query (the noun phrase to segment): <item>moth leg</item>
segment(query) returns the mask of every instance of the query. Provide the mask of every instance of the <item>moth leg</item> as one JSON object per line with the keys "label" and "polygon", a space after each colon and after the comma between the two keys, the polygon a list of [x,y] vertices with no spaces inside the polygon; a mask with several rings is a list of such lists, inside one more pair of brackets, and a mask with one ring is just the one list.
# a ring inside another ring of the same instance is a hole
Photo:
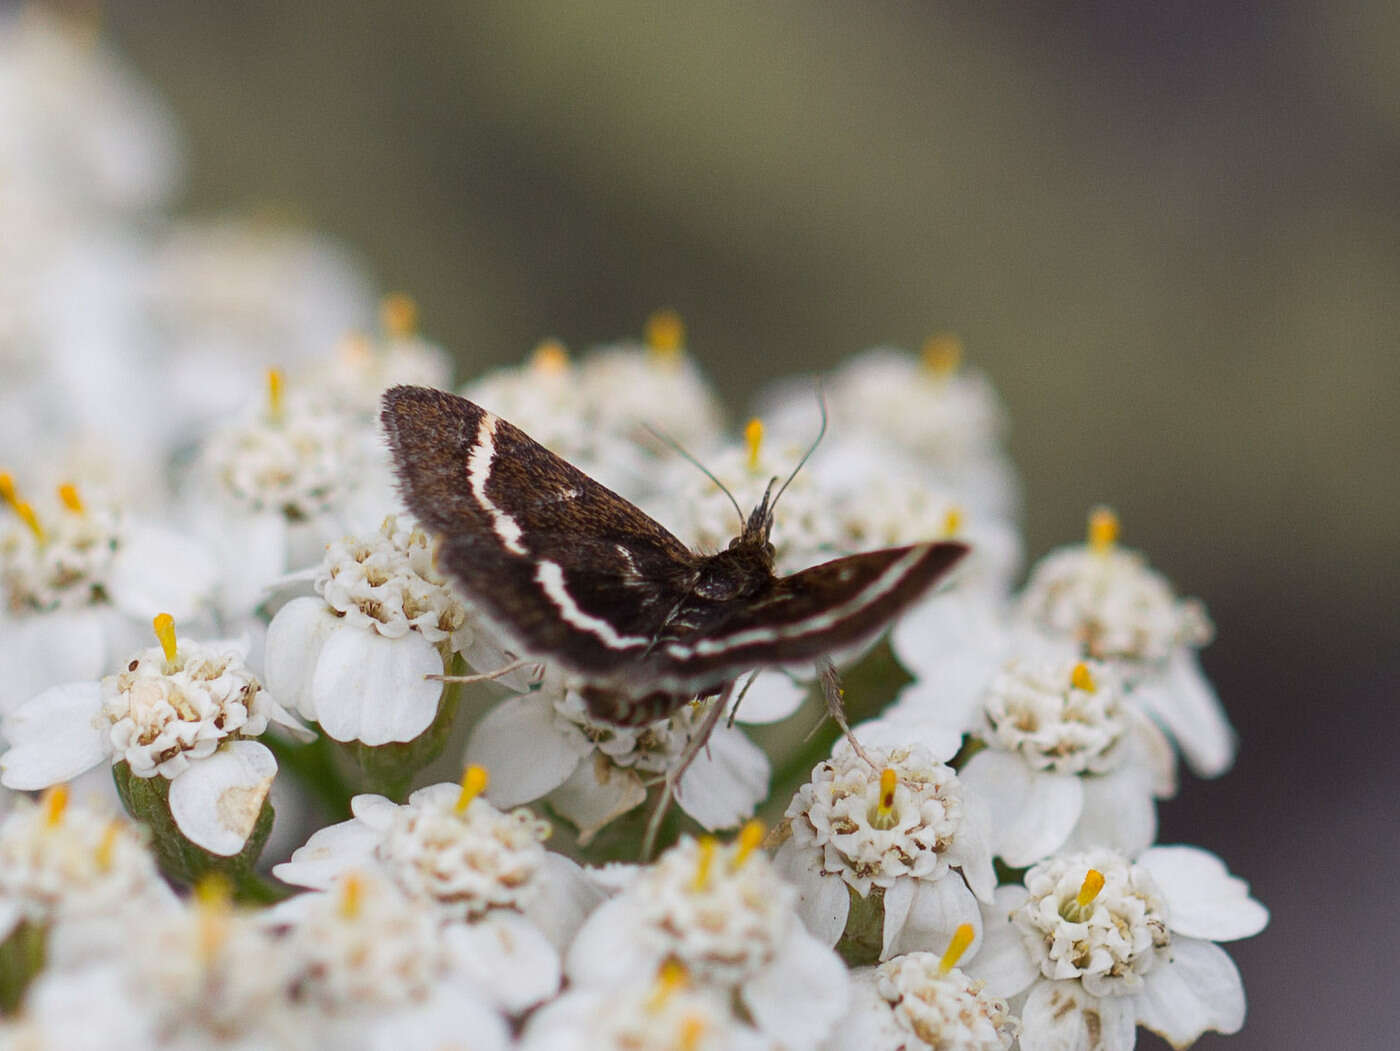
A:
{"label": "moth leg", "polygon": [[844,691],[841,686],[839,675],[834,664],[829,658],[823,657],[816,664],[820,684],[829,714],[840,728],[856,754],[876,771],[880,769],[864,750],[852,732],[846,717],[844,707]]}
{"label": "moth leg", "polygon": [[666,772],[660,795],[648,823],[641,850],[640,860],[644,863],[650,860],[662,822],[677,791],[681,778],[694,760],[706,746],[733,694],[737,680],[732,680],[725,685],[711,705],[695,734],[688,742],[676,765]]}
{"label": "moth leg", "polygon": [[762,669],[755,669],[746,681],[733,705],[730,709],[726,725],[729,729],[733,727],[739,707],[747,693],[749,689],[753,684]]}
{"label": "moth leg", "polygon": [[429,680],[447,683],[471,683],[495,680],[522,668],[534,666],[539,671],[531,678],[538,679],[543,678],[544,666],[540,661],[522,659],[518,659],[490,672],[466,676],[453,676],[438,674],[430,674],[424,677]]}

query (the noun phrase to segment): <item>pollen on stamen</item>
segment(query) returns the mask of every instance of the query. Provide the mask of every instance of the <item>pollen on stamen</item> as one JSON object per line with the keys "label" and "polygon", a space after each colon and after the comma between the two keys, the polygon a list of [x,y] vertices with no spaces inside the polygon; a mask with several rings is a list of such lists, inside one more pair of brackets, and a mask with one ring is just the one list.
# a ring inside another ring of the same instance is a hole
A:
{"label": "pollen on stamen", "polygon": [[529,366],[532,371],[541,374],[560,374],[567,371],[569,362],[567,350],[559,340],[547,339],[539,344],[532,353]]}
{"label": "pollen on stamen", "polygon": [[418,323],[418,306],[413,298],[403,293],[389,293],[380,302],[380,322],[385,333],[394,338],[405,339],[416,334]]}
{"label": "pollen on stamen", "polygon": [[1078,662],[1074,667],[1071,674],[1071,684],[1073,688],[1092,693],[1097,692],[1097,685],[1087,666],[1084,662]]}
{"label": "pollen on stamen", "polygon": [[69,791],[66,783],[61,783],[51,787],[42,795],[41,802],[44,826],[51,829],[60,825],[67,808],[69,797]]}
{"label": "pollen on stamen", "polygon": [[652,992],[647,1002],[647,1010],[654,1012],[660,1010],[674,993],[688,984],[689,974],[685,966],[675,958],[668,958],[659,968]]}
{"label": "pollen on stamen", "polygon": [[460,782],[461,790],[454,806],[455,812],[459,814],[465,813],[472,802],[485,791],[489,782],[489,775],[487,770],[479,765],[473,764],[466,767]]}
{"label": "pollen on stamen", "polygon": [[0,500],[13,507],[18,500],[16,487],[12,475],[8,472],[0,472]]}
{"label": "pollen on stamen", "polygon": [[268,418],[274,422],[280,422],[282,418],[284,405],[284,375],[281,369],[269,368],[266,373]]}
{"label": "pollen on stamen", "polygon": [[698,841],[698,849],[699,853],[693,885],[694,890],[702,892],[708,885],[714,857],[716,850],[716,842],[713,837],[705,836]]}
{"label": "pollen on stamen", "polygon": [[959,368],[963,355],[963,346],[958,336],[948,333],[941,333],[930,336],[924,343],[921,352],[922,363],[927,371],[937,377],[946,377],[952,375]]}
{"label": "pollen on stamen", "polygon": [[120,819],[115,818],[107,824],[95,853],[95,860],[100,871],[105,872],[110,871],[112,866],[116,843],[121,831],[123,823]]}
{"label": "pollen on stamen", "polygon": [[44,541],[45,535],[34,509],[30,504],[19,497],[12,475],[7,472],[0,472],[0,497],[26,525],[40,542]]}
{"label": "pollen on stamen", "polygon": [[1093,869],[1089,869],[1076,897],[1076,904],[1081,908],[1087,907],[1098,895],[1104,887],[1105,879],[1100,871]]}
{"label": "pollen on stamen", "polygon": [[1091,549],[1098,553],[1106,553],[1117,543],[1120,530],[1120,524],[1116,513],[1106,506],[1093,508],[1089,517],[1088,542]]}
{"label": "pollen on stamen", "polygon": [[737,838],[734,852],[731,858],[729,866],[732,872],[740,869],[757,848],[761,845],[766,831],[762,821],[753,818],[743,826]]}
{"label": "pollen on stamen", "polygon": [[757,471],[759,464],[759,454],[764,433],[764,427],[760,419],[755,417],[748,422],[744,431],[744,436],[748,451],[748,470]]}
{"label": "pollen on stamen", "polygon": [[943,524],[943,537],[948,538],[954,538],[960,533],[963,525],[963,513],[961,508],[955,506],[948,509],[945,513]]}
{"label": "pollen on stamen", "polygon": [[351,873],[342,880],[341,888],[339,910],[343,918],[350,920],[357,918],[362,907],[364,891],[364,881],[357,873]]}
{"label": "pollen on stamen", "polygon": [[86,510],[76,486],[71,483],[63,483],[58,488],[58,493],[60,500],[66,509],[76,514],[83,514]]}
{"label": "pollen on stamen", "polygon": [[177,641],[173,616],[168,613],[159,613],[153,619],[153,630],[161,646],[166,661],[171,664],[176,660],[177,650]]}
{"label": "pollen on stamen", "polygon": [[884,830],[892,828],[896,820],[895,799],[898,780],[896,772],[888,767],[882,771],[880,779],[880,793],[878,802],[870,818],[873,828]]}
{"label": "pollen on stamen", "polygon": [[975,930],[971,924],[963,923],[956,929],[939,963],[938,971],[939,975],[946,975],[955,967],[972,943],[975,937]]}
{"label": "pollen on stamen", "polygon": [[684,345],[685,333],[683,321],[677,312],[668,308],[653,312],[647,319],[645,325],[644,336],[647,349],[655,356],[662,359],[668,359],[677,355]]}

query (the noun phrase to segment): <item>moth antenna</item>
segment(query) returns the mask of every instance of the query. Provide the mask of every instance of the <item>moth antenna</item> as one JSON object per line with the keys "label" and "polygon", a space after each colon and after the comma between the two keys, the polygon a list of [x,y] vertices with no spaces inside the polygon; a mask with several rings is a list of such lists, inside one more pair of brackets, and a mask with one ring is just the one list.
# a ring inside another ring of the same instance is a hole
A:
{"label": "moth antenna", "polygon": [[702,472],[708,479],[712,481],[729,500],[739,518],[741,531],[745,523],[745,517],[735,497],[724,483],[674,439],[650,424],[643,423],[643,428],[655,437],[663,442]]}
{"label": "moth antenna", "polygon": [[776,505],[787,488],[810,458],[822,441],[828,426],[828,414],[823,387],[819,381],[817,392],[818,401],[821,414],[821,422],[819,432],[815,439],[779,489],[768,508],[768,512],[771,516]]}

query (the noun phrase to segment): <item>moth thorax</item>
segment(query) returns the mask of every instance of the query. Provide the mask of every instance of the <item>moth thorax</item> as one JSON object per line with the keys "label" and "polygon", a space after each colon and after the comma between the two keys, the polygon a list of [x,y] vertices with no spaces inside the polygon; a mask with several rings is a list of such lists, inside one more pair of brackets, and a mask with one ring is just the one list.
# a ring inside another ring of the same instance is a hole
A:
{"label": "moth thorax", "polygon": [[693,593],[706,601],[729,601],[753,594],[773,578],[772,559],[765,546],[739,543],[704,560],[699,569]]}

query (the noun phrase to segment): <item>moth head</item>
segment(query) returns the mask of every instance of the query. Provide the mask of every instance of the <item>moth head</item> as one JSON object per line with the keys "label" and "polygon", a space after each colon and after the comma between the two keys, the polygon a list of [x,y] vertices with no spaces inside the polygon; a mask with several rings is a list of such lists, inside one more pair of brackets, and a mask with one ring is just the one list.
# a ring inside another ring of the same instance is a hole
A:
{"label": "moth head", "polygon": [[743,544],[764,548],[772,558],[775,549],[769,539],[773,525],[776,500],[773,496],[773,490],[779,479],[775,477],[768,483],[761,501],[748,516],[740,536],[731,541],[730,548]]}

